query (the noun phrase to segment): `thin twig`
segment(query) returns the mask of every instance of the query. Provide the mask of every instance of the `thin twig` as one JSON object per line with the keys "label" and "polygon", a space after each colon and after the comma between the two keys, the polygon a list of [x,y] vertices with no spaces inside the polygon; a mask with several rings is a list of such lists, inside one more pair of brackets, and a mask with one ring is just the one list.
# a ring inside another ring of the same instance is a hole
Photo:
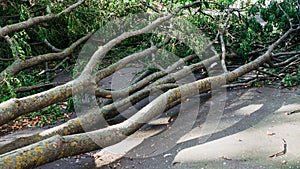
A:
{"label": "thin twig", "polygon": [[273,65],[276,67],[278,67],[286,65],[298,59],[299,57],[299,55],[296,55],[282,62],[275,64]]}
{"label": "thin twig", "polygon": [[141,4],[152,10],[157,13],[159,13],[159,10],[150,5],[149,5],[145,2],[144,1],[140,1]]}
{"label": "thin twig", "polygon": [[284,79],[280,76],[267,71],[261,70],[263,69],[258,68],[257,71],[262,73],[265,74],[275,77],[280,79]]}
{"label": "thin twig", "polygon": [[0,58],[0,61],[13,61],[15,59],[11,58]]}
{"label": "thin twig", "polygon": [[47,72],[52,72],[56,70],[64,63],[69,59],[71,58],[69,57],[64,58],[59,64],[57,64],[54,68],[50,69],[47,68],[39,73],[37,74],[39,75],[43,74]]}
{"label": "thin twig", "polygon": [[300,51],[294,51],[290,52],[281,52],[274,54],[272,54],[272,57],[278,57],[282,56],[295,55],[300,54]]}
{"label": "thin twig", "polygon": [[279,8],[284,14],[287,18],[289,22],[290,27],[294,26],[293,25],[292,20],[294,19],[291,19],[287,13],[286,14],[285,9],[284,11],[280,4],[277,3],[278,4],[276,4],[278,8],[279,6]]}
{"label": "thin twig", "polygon": [[296,113],[300,113],[300,109],[297,109],[299,110],[295,110],[290,112],[284,113],[287,115],[291,115]]}
{"label": "thin twig", "polygon": [[149,75],[153,74],[152,73],[152,71],[148,69],[147,70],[138,75],[138,77],[136,74],[136,78],[135,76],[132,81],[131,80],[130,84],[134,84],[140,81]]}
{"label": "thin twig", "polygon": [[286,155],[287,149],[287,144],[285,140],[283,138],[282,140],[282,144],[283,150],[269,156],[271,158],[273,158],[284,155],[285,153]]}
{"label": "thin twig", "polygon": [[243,87],[248,87],[252,85],[253,83],[258,81],[258,79],[257,78],[253,78],[255,79],[248,81],[250,82],[238,83],[228,84],[221,86],[224,88],[228,88]]}
{"label": "thin twig", "polygon": [[285,72],[290,66],[297,65],[297,64],[300,60],[300,58],[292,62],[287,65],[282,69],[277,73],[279,74]]}
{"label": "thin twig", "polygon": [[[12,50],[12,53],[14,53],[17,60],[19,57],[18,58],[18,53],[16,47],[15,45],[14,47],[13,40],[15,39],[13,39],[7,35],[5,35],[4,38],[5,40],[9,45]],[[1,30],[1,25],[0,28]]]}
{"label": "thin twig", "polygon": [[63,49],[59,49],[54,46],[45,38],[43,42],[53,51],[55,52],[59,52],[63,51]]}
{"label": "thin twig", "polygon": [[65,82],[53,82],[55,83],[44,84],[40,84],[32,86],[25,86],[20,88],[16,88],[15,91],[18,93],[22,92],[26,92],[39,89],[45,87],[51,87],[67,83]]}

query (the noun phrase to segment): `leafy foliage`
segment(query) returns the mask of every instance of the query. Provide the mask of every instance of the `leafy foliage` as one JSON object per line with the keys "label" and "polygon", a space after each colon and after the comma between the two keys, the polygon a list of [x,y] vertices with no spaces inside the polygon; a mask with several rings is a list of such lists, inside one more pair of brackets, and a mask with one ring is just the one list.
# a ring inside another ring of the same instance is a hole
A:
{"label": "leafy foliage", "polygon": [[286,86],[291,87],[297,85],[299,85],[300,83],[300,68],[298,71],[291,74],[290,73],[286,74],[284,78],[282,79],[282,83]]}
{"label": "leafy foliage", "polygon": [[[110,20],[144,11],[153,13],[153,11],[140,3],[138,0],[86,0],[83,5],[79,6],[77,9],[70,13],[47,23],[43,23],[21,31],[9,34],[12,43],[10,46],[4,39],[0,39],[0,58],[8,61],[0,62],[0,71],[2,71],[16,59],[21,59],[21,60],[42,54],[53,52],[44,42],[46,40],[56,47],[62,49],[66,48],[75,41],[92,30],[97,30],[106,25]],[[241,1],[240,9],[232,12],[224,36],[227,52],[235,56],[227,58],[227,62],[233,64],[244,64],[256,57],[271,43],[276,39],[292,25],[289,24],[298,24],[300,15],[299,10],[299,0],[273,1],[259,0],[255,3],[251,5],[251,1]],[[72,4],[76,3],[78,0],[68,0],[64,1],[56,0],[34,0],[28,1],[18,0],[0,1],[0,26],[3,26],[24,21],[32,17],[51,14],[57,14]],[[230,12],[228,6],[236,2],[232,0],[219,0],[213,1],[203,0],[201,5],[195,5],[181,13],[179,15],[192,23],[202,31],[197,34],[204,34],[212,40],[221,29],[227,16]],[[22,93],[16,93],[15,89],[24,86],[30,86],[49,82],[48,76],[54,76],[54,73],[38,75],[45,68],[43,64],[38,67],[23,71],[15,77],[6,74],[5,83],[1,85],[0,93],[1,95],[0,102],[16,97],[24,97],[39,92],[35,90]],[[109,65],[126,56],[135,52],[140,51],[150,46],[149,40],[153,42],[162,44],[165,36],[151,34],[147,34],[126,40],[109,52],[99,68]],[[163,0],[159,1],[147,0],[146,4],[150,6],[156,7],[160,6],[162,11],[169,11],[179,6],[193,2],[195,0]],[[171,39],[169,43],[163,46],[165,50],[178,56],[182,57],[192,54],[193,50],[186,45],[175,40]],[[293,86],[299,84],[300,71],[293,69],[293,73],[286,74],[281,82],[285,86]],[[63,114],[56,105],[35,113],[34,115],[47,116],[55,116],[59,117]],[[80,48],[71,55],[69,60],[61,65],[60,67],[71,71]],[[294,36],[286,43],[291,44],[299,41],[299,36]],[[68,102],[67,111],[73,111],[73,101],[71,98]],[[61,61],[54,61],[49,63],[50,69],[55,67]],[[294,45],[288,50],[300,50],[300,45]],[[269,71],[276,74],[279,70],[274,69],[269,69]],[[148,69],[154,69],[149,60]],[[215,45],[216,49],[221,52],[220,45]],[[168,61],[168,54],[161,61]],[[257,52],[253,54],[253,50]],[[92,51],[96,49],[89,49]],[[43,119],[47,122],[46,118]]]}

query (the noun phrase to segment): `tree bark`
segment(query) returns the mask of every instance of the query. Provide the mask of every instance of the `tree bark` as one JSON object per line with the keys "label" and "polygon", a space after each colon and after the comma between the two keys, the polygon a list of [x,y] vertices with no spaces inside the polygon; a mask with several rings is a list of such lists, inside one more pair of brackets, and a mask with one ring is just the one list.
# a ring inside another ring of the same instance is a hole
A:
{"label": "tree bark", "polygon": [[1,28],[0,29],[0,38],[6,36],[4,35],[8,35],[10,33],[19,31],[30,27],[34,25],[39,24],[43,22],[46,22],[55,19],[59,17],[63,14],[67,14],[71,12],[74,9],[81,5],[85,0],[79,0],[78,2],[70,6],[63,11],[58,14],[53,14],[44,16],[40,16],[32,18],[30,18],[26,21],[25,21],[18,23],[10,25],[5,26]]}
{"label": "tree bark", "polygon": [[285,34],[269,47],[267,51],[252,62],[248,63],[233,71],[216,76],[207,78],[183,85],[179,87],[169,90],[161,95],[143,108],[137,113],[124,122],[101,129],[81,134],[77,134],[68,136],[54,136],[50,138],[8,153],[4,154],[0,156],[0,164],[15,168],[28,168],[43,164],[64,157],[82,153],[112,145],[122,140],[140,128],[141,126],[165,111],[170,104],[178,99],[182,100],[197,94],[210,90],[212,86],[219,87],[225,82],[230,82],[250,71],[256,69],[270,58],[271,52],[277,46],[291,33],[300,29],[300,26],[295,29],[288,30]]}
{"label": "tree bark", "polygon": [[59,60],[64,58],[70,55],[75,49],[77,47],[81,44],[87,40],[92,36],[93,32],[92,30],[92,32],[83,37],[75,42],[70,46],[61,52],[55,53],[49,53],[42,55],[36,56],[26,60],[18,59],[15,61],[13,63],[0,73],[0,81],[1,83],[4,77],[5,79],[5,75],[8,74],[11,76],[18,74],[21,71],[34,66],[38,65],[47,61],[55,60]]}
{"label": "tree bark", "polygon": [[[220,59],[220,55],[216,55],[201,62],[187,66],[176,72],[171,72],[180,65],[176,63],[164,71],[157,72],[137,81],[126,88],[116,91],[110,91],[98,88],[97,83],[100,80],[112,74],[127,64],[131,62],[142,58],[157,51],[159,47],[153,46],[143,51],[132,54],[112,65],[95,73],[94,71],[102,57],[114,47],[126,39],[146,33],[156,28],[163,23],[171,18],[183,8],[189,8],[196,4],[201,5],[202,1],[196,1],[192,3],[178,8],[173,13],[160,17],[145,27],[134,31],[124,33],[98,48],[88,62],[82,73],[75,79],[65,84],[37,94],[22,98],[14,98],[0,104],[0,125],[9,122],[17,117],[53,104],[85,91],[96,91],[97,96],[109,98],[114,97],[119,98],[116,102],[106,105],[99,109],[97,106],[91,108],[84,114],[61,125],[37,134],[27,137],[23,137],[0,148],[0,166],[5,166],[9,168],[32,168],[58,159],[64,157],[75,155],[110,146],[119,142],[139,130],[142,126],[155,118],[174,106],[181,103],[191,97],[204,92],[222,87],[227,83],[232,82],[250,71],[258,69],[263,64],[270,61],[275,54],[271,53],[293,33],[300,30],[300,25],[292,25],[290,29],[268,47],[265,52],[252,61],[232,71],[226,71],[225,59],[226,53],[225,47],[225,42],[223,38],[224,27],[220,37],[222,54],[221,57],[221,62],[225,72],[217,75],[190,82],[190,81],[183,84],[175,84],[176,80],[183,79],[193,71],[203,69]],[[119,115],[120,112],[127,109],[132,105],[145,98],[154,91],[164,91],[152,101],[126,120],[113,125],[107,126],[106,127],[103,120],[112,119]],[[69,12],[84,0],[81,0],[64,11],[65,13]],[[6,28],[0,30],[0,35],[7,35]],[[28,20],[25,25],[36,24]],[[26,28],[26,26],[21,28],[17,26],[14,31]],[[188,57],[182,60],[186,61],[194,57]],[[35,63],[37,58],[32,58],[31,62]],[[63,53],[71,53],[67,48]]]}

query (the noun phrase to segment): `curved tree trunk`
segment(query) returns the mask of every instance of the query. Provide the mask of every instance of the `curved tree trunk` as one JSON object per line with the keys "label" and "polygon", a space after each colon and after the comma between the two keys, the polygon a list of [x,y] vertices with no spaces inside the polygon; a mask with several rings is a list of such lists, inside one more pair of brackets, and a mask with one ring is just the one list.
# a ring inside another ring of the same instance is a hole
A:
{"label": "curved tree trunk", "polygon": [[[167,110],[185,101],[189,98],[198,94],[222,87],[227,83],[232,82],[243,75],[253,70],[259,69],[262,64],[269,62],[275,56],[272,52],[293,33],[300,30],[300,25],[291,25],[291,28],[273,43],[267,47],[266,51],[254,60],[232,71],[227,71],[225,63],[226,50],[225,42],[223,36],[227,23],[231,16],[230,12],[223,28],[219,32],[215,39],[220,38],[221,48],[222,53],[197,63],[186,66],[179,70],[175,70],[181,65],[182,61],[176,62],[164,71],[160,71],[146,76],[143,74],[135,81],[127,87],[116,91],[110,91],[98,88],[97,82],[119,70],[128,64],[152,54],[156,53],[161,46],[152,46],[142,51],[130,55],[122,59],[106,68],[95,73],[96,68],[102,56],[106,54],[114,47],[130,37],[134,37],[148,32],[156,28],[169,20],[182,9],[191,7],[196,4],[202,5],[202,1],[196,1],[190,4],[178,7],[173,13],[158,18],[143,28],[129,32],[125,32],[110,41],[104,45],[99,47],[90,59],[81,74],[75,79],[63,85],[29,96],[21,98],[14,98],[0,104],[0,125],[4,124],[20,116],[30,112],[35,111],[64,100],[75,95],[87,91],[95,91],[95,94],[104,98],[115,98],[118,100],[101,108],[95,107],[89,108],[84,114],[63,124],[43,132],[26,137],[20,138],[12,142],[0,147],[0,166],[4,166],[7,168],[32,168],[61,158],[79,154],[106,147],[113,145],[125,139],[146,124]],[[57,59],[62,59],[68,55],[70,55],[77,46],[88,39],[93,34],[90,33],[73,44],[68,48],[60,52],[42,55],[23,61],[17,60],[0,74],[0,81],[4,76],[4,72],[13,75],[24,69],[42,62]],[[68,13],[73,9],[85,1],[81,0],[76,3],[57,15],[33,18],[24,22],[4,27],[0,29],[0,37],[12,32],[24,29],[36,24],[57,18],[64,13]],[[121,120],[116,124],[105,127],[101,120],[111,120],[119,116],[120,112],[124,111],[156,91],[162,92],[152,101],[139,110],[133,115],[127,119]],[[226,72],[209,77],[205,75],[198,80],[186,82],[183,84],[178,84],[176,80],[183,79],[189,75],[192,71],[199,71],[220,60],[221,56],[221,65]],[[182,59],[184,63],[191,60],[197,55],[192,55]],[[212,43],[207,45],[208,48],[212,46]]]}

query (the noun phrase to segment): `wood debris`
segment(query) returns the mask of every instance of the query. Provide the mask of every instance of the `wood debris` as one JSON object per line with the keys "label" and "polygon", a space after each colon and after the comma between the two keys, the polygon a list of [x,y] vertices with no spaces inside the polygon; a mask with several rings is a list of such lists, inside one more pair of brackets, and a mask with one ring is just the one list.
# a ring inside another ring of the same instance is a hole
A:
{"label": "wood debris", "polygon": [[286,155],[287,149],[287,144],[285,140],[283,139],[282,138],[283,142],[283,150],[274,154],[273,154],[268,157],[273,158],[284,155],[285,153]]}
{"label": "wood debris", "polygon": [[296,113],[300,113],[300,109],[297,109],[299,110],[295,110],[290,112],[284,113],[287,115],[291,115]]}

